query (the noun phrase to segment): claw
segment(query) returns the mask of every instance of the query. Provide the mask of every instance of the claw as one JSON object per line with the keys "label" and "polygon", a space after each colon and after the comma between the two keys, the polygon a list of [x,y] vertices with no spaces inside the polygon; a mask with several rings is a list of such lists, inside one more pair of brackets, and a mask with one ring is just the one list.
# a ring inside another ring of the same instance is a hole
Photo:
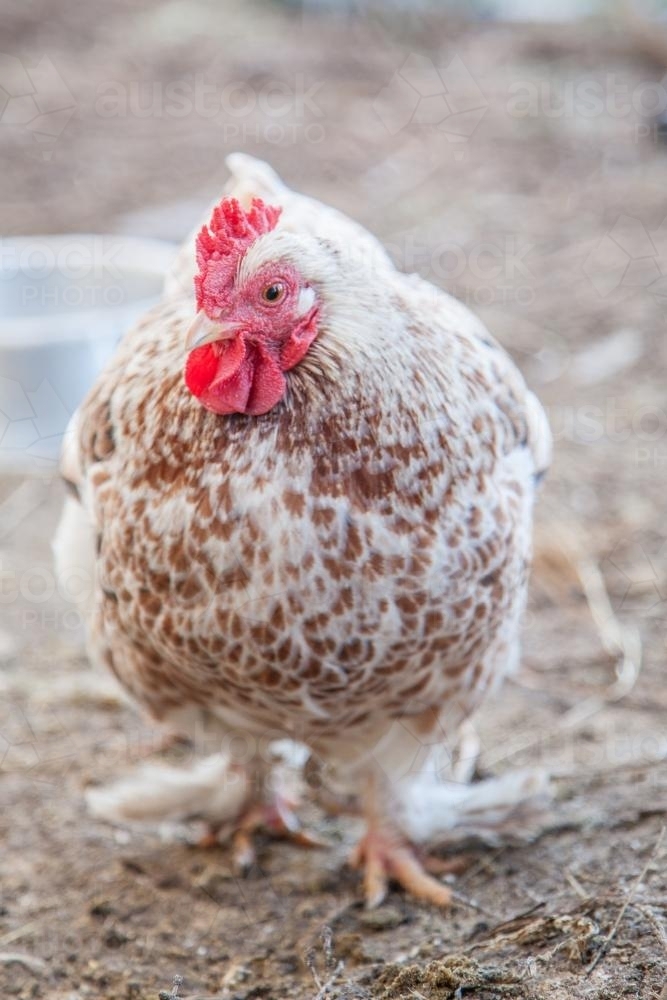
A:
{"label": "claw", "polygon": [[[249,804],[236,822],[231,834],[232,854],[234,868],[241,874],[246,874],[256,861],[254,837],[261,830],[266,830],[272,836],[306,848],[324,848],[330,845],[303,828],[289,801],[277,795],[270,803],[257,802]],[[205,849],[220,845],[221,826],[212,825],[196,845]]]}
{"label": "claw", "polygon": [[297,846],[312,849],[323,849],[332,846],[323,839],[316,836],[303,828],[289,832],[286,837],[289,841]]}
{"label": "claw", "polygon": [[243,829],[239,829],[233,834],[232,847],[232,852],[233,866],[236,872],[240,875],[246,875],[255,863],[256,859],[256,854],[251,830]]}
{"label": "claw", "polygon": [[273,836],[287,840],[296,845],[308,848],[324,848],[330,846],[324,841],[304,829],[290,801],[283,797],[277,795],[270,805],[263,807],[258,826],[265,826]]}
{"label": "claw", "polygon": [[386,897],[389,880],[392,879],[413,896],[441,907],[450,906],[452,899],[452,891],[427,872],[420,862],[411,846],[398,838],[375,831],[368,831],[353,853],[350,862],[354,868],[364,867],[364,890],[367,908],[371,909],[378,906]]}

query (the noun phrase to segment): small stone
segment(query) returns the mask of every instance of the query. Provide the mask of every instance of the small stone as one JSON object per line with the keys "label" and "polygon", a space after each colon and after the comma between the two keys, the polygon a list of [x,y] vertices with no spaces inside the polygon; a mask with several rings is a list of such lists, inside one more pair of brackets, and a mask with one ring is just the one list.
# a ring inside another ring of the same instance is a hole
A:
{"label": "small stone", "polygon": [[228,987],[235,986],[245,982],[250,978],[251,972],[247,966],[240,964],[236,964],[229,968],[222,979],[222,985]]}
{"label": "small stone", "polygon": [[335,942],[337,955],[345,959],[346,963],[351,961],[361,963],[369,958],[364,949],[364,937],[360,934],[347,932],[336,935]]}
{"label": "small stone", "polygon": [[121,947],[129,940],[127,936],[121,932],[115,929],[111,929],[104,937],[104,942],[107,947],[115,949]]}
{"label": "small stone", "polygon": [[371,910],[365,910],[360,913],[358,917],[358,922],[363,926],[370,929],[380,931],[394,928],[405,922],[406,918],[402,912],[395,907],[387,905]]}

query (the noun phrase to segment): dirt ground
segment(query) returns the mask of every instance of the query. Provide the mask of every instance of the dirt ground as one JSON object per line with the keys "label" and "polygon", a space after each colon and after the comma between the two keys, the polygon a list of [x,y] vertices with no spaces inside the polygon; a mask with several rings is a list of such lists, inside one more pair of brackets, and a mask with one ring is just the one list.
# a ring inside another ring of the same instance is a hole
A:
{"label": "dirt ground", "polygon": [[[446,913],[416,904],[395,891],[377,912],[363,911],[358,879],[343,863],[357,828],[314,812],[314,823],[332,843],[332,850],[307,852],[268,840],[247,880],[233,877],[228,851],[193,848],[184,831],[115,829],[86,815],[83,790],[128,771],[131,754],[152,735],[85,662],[78,613],[54,588],[49,547],[63,493],[53,472],[0,478],[0,566],[3,582],[0,651],[0,996],[20,998],[158,1000],[158,996],[234,998],[429,998],[666,998],[667,992],[667,845],[661,836],[667,810],[665,477],[667,450],[665,297],[667,293],[667,147],[652,112],[665,68],[625,27],[590,23],[541,29],[420,16],[301,14],[296,7],[204,2],[79,3],[11,0],[4,5],[2,45],[32,69],[49,56],[62,83],[54,107],[70,111],[46,143],[0,115],[3,233],[123,231],[178,239],[225,181],[224,154],[237,147],[271,160],[291,184],[331,202],[376,230],[405,268],[421,272],[467,301],[509,349],[548,408],[556,440],[556,457],[539,506],[536,562],[522,668],[475,720],[481,740],[480,776],[538,764],[551,773],[556,803],[533,842],[470,847],[470,866],[453,882],[459,901]],[[181,113],[165,87],[176,82],[192,89]],[[444,68],[449,104],[433,83],[432,67]],[[198,108],[203,83],[213,89]]]}

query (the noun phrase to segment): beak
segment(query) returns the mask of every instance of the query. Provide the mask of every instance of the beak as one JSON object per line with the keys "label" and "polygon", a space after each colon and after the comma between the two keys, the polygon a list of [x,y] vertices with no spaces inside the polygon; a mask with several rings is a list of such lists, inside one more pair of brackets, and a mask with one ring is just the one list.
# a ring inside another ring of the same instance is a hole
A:
{"label": "beak", "polygon": [[188,331],[186,338],[186,349],[188,353],[197,348],[210,343],[230,339],[241,329],[241,324],[222,320],[216,321],[211,320],[204,311],[200,311]]}

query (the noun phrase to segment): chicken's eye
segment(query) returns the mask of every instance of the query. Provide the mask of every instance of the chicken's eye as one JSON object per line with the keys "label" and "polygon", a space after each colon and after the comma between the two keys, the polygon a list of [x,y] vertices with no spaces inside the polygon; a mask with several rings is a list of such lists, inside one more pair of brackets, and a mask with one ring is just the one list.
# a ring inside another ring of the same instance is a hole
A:
{"label": "chicken's eye", "polygon": [[279,282],[275,282],[264,288],[262,292],[262,299],[268,303],[275,304],[283,298],[285,293],[285,286]]}

